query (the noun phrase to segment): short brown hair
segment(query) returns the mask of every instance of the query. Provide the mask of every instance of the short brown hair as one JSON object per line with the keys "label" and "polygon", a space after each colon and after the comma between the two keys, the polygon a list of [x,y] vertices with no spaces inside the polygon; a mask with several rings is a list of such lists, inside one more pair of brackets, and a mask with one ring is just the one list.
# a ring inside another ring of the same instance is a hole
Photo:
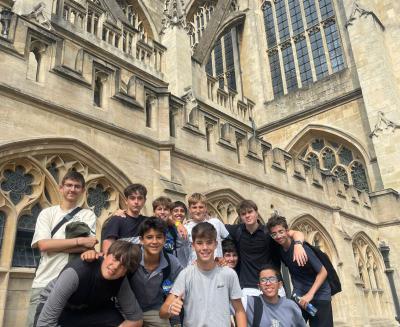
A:
{"label": "short brown hair", "polygon": [[172,204],[172,200],[169,198],[165,196],[161,196],[157,198],[152,202],[153,211],[159,206],[163,206],[168,209],[171,210]]}
{"label": "short brown hair", "polygon": [[201,202],[207,205],[207,200],[206,196],[200,193],[194,193],[188,198],[188,202],[189,206],[190,206],[199,202]]}
{"label": "short brown hair", "polygon": [[64,185],[65,181],[68,180],[72,180],[80,183],[83,189],[85,186],[85,180],[82,174],[74,170],[71,170],[67,172],[62,179],[61,184],[62,185]]}
{"label": "short brown hair", "polygon": [[133,272],[137,270],[138,267],[141,260],[141,250],[139,245],[126,241],[121,240],[117,240],[113,242],[108,250],[107,255],[113,255],[115,259],[119,261],[129,272]]}
{"label": "short brown hair", "polygon": [[250,209],[252,209],[256,211],[258,211],[258,208],[255,202],[251,200],[242,200],[237,206],[236,210],[239,215],[242,213],[240,212],[244,212]]}
{"label": "short brown hair", "polygon": [[209,239],[217,241],[217,232],[214,226],[211,224],[207,222],[201,222],[194,227],[192,231],[192,239],[194,243],[196,239],[201,238]]}
{"label": "short brown hair", "polygon": [[275,266],[271,264],[264,264],[261,268],[259,275],[260,275],[262,271],[267,270],[271,270],[275,272],[275,274],[279,281],[283,281],[282,276],[279,269]]}
{"label": "short brown hair", "polygon": [[273,215],[268,221],[266,226],[267,226],[268,231],[271,231],[272,228],[276,226],[280,225],[286,229],[288,229],[288,225],[285,217],[277,215]]}
{"label": "short brown hair", "polygon": [[146,199],[147,194],[147,190],[145,186],[141,184],[131,184],[124,189],[124,194],[126,198],[135,193],[139,193],[141,195]]}

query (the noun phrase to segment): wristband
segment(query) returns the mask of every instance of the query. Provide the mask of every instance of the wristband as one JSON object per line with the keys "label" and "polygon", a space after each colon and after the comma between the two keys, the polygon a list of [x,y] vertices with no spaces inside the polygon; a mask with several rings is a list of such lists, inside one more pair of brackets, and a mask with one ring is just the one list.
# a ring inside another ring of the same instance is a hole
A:
{"label": "wristband", "polygon": [[174,223],[176,227],[180,226],[182,223],[179,221],[175,221],[175,223]]}
{"label": "wristband", "polygon": [[297,244],[303,245],[303,242],[299,240],[294,240],[294,244],[296,245]]}

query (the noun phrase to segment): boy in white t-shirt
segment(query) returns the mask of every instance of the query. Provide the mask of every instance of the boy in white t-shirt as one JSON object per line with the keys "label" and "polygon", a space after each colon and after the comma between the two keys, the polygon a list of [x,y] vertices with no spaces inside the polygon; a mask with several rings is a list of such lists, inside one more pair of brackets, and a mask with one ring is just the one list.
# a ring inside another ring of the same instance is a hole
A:
{"label": "boy in white t-shirt", "polygon": [[[29,327],[33,326],[33,323],[37,305],[39,304],[39,295],[42,289],[52,280],[56,278],[68,262],[69,253],[80,253],[93,248],[97,242],[95,235],[96,225],[96,217],[92,210],[86,209],[78,209],[78,202],[85,190],[85,181],[83,176],[79,173],[75,171],[70,171],[63,178],[59,187],[59,191],[61,195],[61,201],[60,205],[53,206],[42,210],[37,218],[34,235],[31,243],[32,248],[38,248],[41,252],[41,258],[32,285],[30,304],[27,325]],[[92,236],[65,239],[65,228],[67,224],[78,221],[86,223],[92,232]],[[67,214],[73,217],[61,225],[58,225]],[[59,228],[55,230],[57,224]]]}
{"label": "boy in white t-shirt", "polygon": [[193,244],[192,245],[197,255],[197,259],[196,264],[186,267],[178,276],[168,296],[160,310],[160,317],[164,319],[179,315],[184,307],[184,327],[195,327],[200,326],[205,327],[226,326],[230,326],[230,303],[234,308],[237,327],[246,327],[246,315],[241,300],[242,295],[238,278],[234,270],[230,268],[217,266],[214,257],[214,253],[217,247],[217,232],[213,225],[207,222],[201,222],[196,225],[192,231]]}
{"label": "boy in white t-shirt", "polygon": [[[227,238],[230,235],[222,221],[216,218],[212,218],[208,216],[207,209],[207,198],[203,194],[199,193],[193,193],[188,199],[189,210],[190,220],[185,225],[188,235],[189,242],[193,242],[192,237],[192,231],[195,226],[201,222],[205,222],[206,221],[213,225],[217,232],[217,244],[216,249],[214,255],[215,258],[222,258],[223,256],[222,248],[221,244],[223,239]],[[193,263],[196,259],[196,253],[193,247],[190,255],[189,262]]]}

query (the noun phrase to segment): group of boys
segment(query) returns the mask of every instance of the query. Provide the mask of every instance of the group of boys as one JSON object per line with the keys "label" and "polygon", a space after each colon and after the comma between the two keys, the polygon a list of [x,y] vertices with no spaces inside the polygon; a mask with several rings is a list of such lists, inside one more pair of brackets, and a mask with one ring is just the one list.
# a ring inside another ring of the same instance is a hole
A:
{"label": "group of boys", "polygon": [[[260,223],[257,205],[251,200],[242,200],[237,209],[241,224],[225,225],[217,218],[209,217],[206,197],[198,192],[188,197],[188,207],[181,201],[172,202],[168,197],[160,197],[153,201],[153,217],[142,216],[141,212],[146,202],[147,190],[142,184],[130,184],[124,191],[126,209],[118,211],[103,224],[101,252],[93,250],[97,242],[95,235],[96,217],[92,211],[80,208],[78,204],[85,187],[83,175],[71,170],[63,178],[60,186],[61,204],[42,210],[37,220],[32,246],[40,249],[42,256],[32,286],[28,326],[90,326],[153,327],[184,326],[191,327],[238,326],[305,326],[305,321],[309,321],[311,326],[333,326],[329,284],[326,270],[313,252],[303,243],[304,235],[300,232],[289,230],[284,217],[272,217],[266,227]],[[299,306],[282,295],[281,260],[285,263],[291,274],[294,291],[301,296]],[[85,224],[89,227],[89,233],[76,237],[67,234],[74,224]],[[310,302],[318,309],[316,316],[309,315],[305,310]],[[73,253],[81,253],[80,259],[69,261],[68,257]]]}

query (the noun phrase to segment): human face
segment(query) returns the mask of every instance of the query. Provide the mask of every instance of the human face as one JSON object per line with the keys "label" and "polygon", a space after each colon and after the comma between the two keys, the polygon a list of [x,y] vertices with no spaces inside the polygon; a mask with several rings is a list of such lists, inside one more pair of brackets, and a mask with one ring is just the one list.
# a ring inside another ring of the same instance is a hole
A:
{"label": "human face", "polygon": [[157,231],[153,229],[151,229],[145,233],[143,237],[140,238],[142,244],[144,249],[145,254],[151,256],[155,255],[159,255],[162,250],[165,243],[165,235],[161,232]]}
{"label": "human face", "polygon": [[205,263],[213,262],[214,260],[214,252],[217,246],[217,241],[215,240],[203,238],[196,238],[192,245],[196,253],[198,262],[199,261]]}
{"label": "human face", "polygon": [[258,214],[258,212],[252,208],[250,208],[240,212],[240,217],[242,221],[245,225],[253,225],[257,224]]}
{"label": "human face", "polygon": [[288,230],[281,225],[276,225],[270,229],[270,234],[273,239],[279,244],[283,246],[285,246],[288,244],[290,244],[290,239],[288,235]]}
{"label": "human face", "polygon": [[206,219],[207,213],[207,208],[204,202],[198,202],[193,204],[192,204],[189,206],[189,210],[190,216],[194,221],[199,222],[203,221]]}
{"label": "human face", "polygon": [[109,280],[113,280],[118,279],[122,277],[127,273],[127,269],[121,264],[121,262],[116,259],[113,254],[109,254],[105,256],[101,266],[101,272],[104,279]]}
{"label": "human face", "polygon": [[278,293],[279,289],[282,285],[282,282],[280,282],[277,276],[275,271],[270,269],[265,269],[267,270],[263,270],[260,272],[259,281],[259,287],[265,297],[270,300],[275,299],[278,297]]}
{"label": "human face", "polygon": [[185,218],[186,214],[185,213],[185,209],[182,207],[177,207],[172,210],[172,218],[173,222],[174,222],[178,221],[182,223]]}
{"label": "human face", "polygon": [[235,252],[225,252],[223,256],[227,264],[227,266],[233,269],[237,266],[238,260],[238,254]]}
{"label": "human face", "polygon": [[70,202],[77,202],[84,191],[84,188],[80,182],[75,180],[69,179],[68,179],[64,181],[64,182],[59,188],[59,190],[64,200]]}
{"label": "human face", "polygon": [[167,221],[169,219],[170,215],[170,209],[162,205],[159,205],[154,209],[154,213],[155,217],[162,219],[163,221]]}
{"label": "human face", "polygon": [[131,216],[135,217],[139,216],[140,212],[145,204],[146,198],[138,192],[135,192],[128,196],[127,201],[126,199],[127,212],[129,216]]}

